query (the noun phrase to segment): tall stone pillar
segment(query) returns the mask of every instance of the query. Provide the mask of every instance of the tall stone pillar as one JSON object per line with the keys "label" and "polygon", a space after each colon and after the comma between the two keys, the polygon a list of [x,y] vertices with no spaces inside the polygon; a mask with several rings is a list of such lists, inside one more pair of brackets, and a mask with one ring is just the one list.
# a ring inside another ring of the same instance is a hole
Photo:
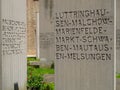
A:
{"label": "tall stone pillar", "polygon": [[39,37],[40,41],[40,45],[39,43],[40,47],[40,57],[41,61],[44,60],[42,61],[47,61],[48,66],[49,65],[52,63],[53,63],[55,55],[54,52],[55,48],[54,47],[54,42],[55,44],[54,39],[54,28],[53,17],[54,19],[53,13],[53,9],[54,5],[53,4],[53,0],[40,0],[40,15],[39,20],[40,20],[39,24],[40,24],[39,28],[40,30],[40,34],[39,32],[40,38]]}
{"label": "tall stone pillar", "polygon": [[0,90],[13,90],[15,89],[13,88],[18,86],[19,90],[26,90],[26,84],[27,74],[26,54],[26,0],[0,0]]}
{"label": "tall stone pillar", "polygon": [[116,0],[117,4],[116,2],[116,17],[117,15],[116,20],[116,61],[117,69],[116,67],[117,71],[116,69],[117,73],[120,73],[120,1],[118,0]]}
{"label": "tall stone pillar", "polygon": [[55,76],[55,90],[114,90],[114,0],[54,0],[54,14],[55,18],[54,22],[55,30],[54,28],[55,34]]}

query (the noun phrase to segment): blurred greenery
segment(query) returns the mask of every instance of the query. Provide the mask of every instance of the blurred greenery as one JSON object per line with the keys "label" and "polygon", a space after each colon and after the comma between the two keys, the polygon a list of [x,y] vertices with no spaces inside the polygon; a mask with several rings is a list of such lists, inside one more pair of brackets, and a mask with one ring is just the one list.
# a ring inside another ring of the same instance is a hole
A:
{"label": "blurred greenery", "polygon": [[54,74],[54,69],[48,68],[35,68],[31,66],[26,67],[28,68],[28,74],[32,73],[31,72],[35,75],[42,74],[40,75],[49,74]]}
{"label": "blurred greenery", "polygon": [[116,73],[116,78],[120,78],[120,73]]}
{"label": "blurred greenery", "polygon": [[44,84],[41,90],[54,90],[55,88],[55,87],[54,83],[44,83]]}
{"label": "blurred greenery", "polygon": [[38,58],[34,57],[27,57],[27,60],[30,61],[35,61],[40,60]]}
{"label": "blurred greenery", "polygon": [[[43,75],[46,74],[54,74],[54,68],[38,68],[40,67],[36,68],[33,66],[31,66],[28,64],[27,69],[27,88],[28,86],[29,90],[32,90],[34,88],[38,88],[35,90],[54,90],[54,83],[52,83],[44,82]],[[28,59],[27,57],[27,62],[29,63],[31,61],[35,61],[39,60],[35,58],[37,57],[29,57]]]}

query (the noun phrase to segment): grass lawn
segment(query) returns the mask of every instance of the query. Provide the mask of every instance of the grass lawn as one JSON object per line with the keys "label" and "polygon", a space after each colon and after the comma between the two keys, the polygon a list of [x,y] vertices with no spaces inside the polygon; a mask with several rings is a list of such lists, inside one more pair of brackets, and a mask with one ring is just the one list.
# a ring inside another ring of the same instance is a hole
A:
{"label": "grass lawn", "polygon": [[116,76],[116,78],[120,78],[120,73],[117,73]]}
{"label": "grass lawn", "polygon": [[36,74],[42,74],[40,75],[49,74],[54,74],[54,69],[48,68],[37,68],[30,66],[28,66],[28,75],[31,71],[31,73]]}

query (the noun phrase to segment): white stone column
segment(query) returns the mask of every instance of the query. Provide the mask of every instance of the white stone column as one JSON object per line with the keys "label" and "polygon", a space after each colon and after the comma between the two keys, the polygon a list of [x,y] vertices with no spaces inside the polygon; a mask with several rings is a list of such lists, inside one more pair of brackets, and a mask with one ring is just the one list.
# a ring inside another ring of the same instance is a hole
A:
{"label": "white stone column", "polygon": [[55,90],[114,90],[114,0],[54,0],[54,10],[55,10],[54,14],[55,18],[54,22],[55,30],[54,28],[55,34],[55,50],[56,57],[55,64]]}
{"label": "white stone column", "polygon": [[46,60],[49,66],[54,60],[54,56],[55,58],[54,51],[54,31],[53,16],[53,0],[40,0],[40,18],[39,16],[40,23],[40,27],[39,25],[40,29],[40,35],[39,33],[40,37],[40,57],[41,61],[44,60]]}
{"label": "white stone column", "polygon": [[118,0],[116,0],[117,4],[116,2],[116,17],[117,15],[116,19],[117,23],[116,21],[116,38],[117,36],[116,41],[116,57],[117,55],[116,62],[117,67],[116,70],[117,68],[117,73],[120,73],[120,1]]}
{"label": "white stone column", "polygon": [[18,83],[19,90],[26,90],[26,84],[27,74],[26,51],[26,0],[0,0],[0,59],[0,90],[14,90],[14,84],[17,83]]}
{"label": "white stone column", "polygon": [[37,23],[36,36],[36,57],[39,58],[40,58],[40,48],[39,50],[40,46],[39,43],[40,45],[39,40],[40,40],[39,37],[40,39],[39,30],[40,30],[39,27],[40,29],[39,25],[40,27],[39,21],[40,23],[39,17],[39,13],[36,13],[37,19]]}

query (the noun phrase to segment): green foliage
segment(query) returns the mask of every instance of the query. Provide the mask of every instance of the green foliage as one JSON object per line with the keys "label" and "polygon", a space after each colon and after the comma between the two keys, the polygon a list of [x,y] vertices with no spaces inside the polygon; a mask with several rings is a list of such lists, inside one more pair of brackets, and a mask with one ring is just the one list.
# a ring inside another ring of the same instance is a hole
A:
{"label": "green foliage", "polygon": [[38,58],[34,57],[27,57],[27,65],[30,65],[30,61],[40,61]]}
{"label": "green foliage", "polygon": [[54,90],[54,83],[44,83],[42,88],[40,89],[43,90]]}
{"label": "green foliage", "polygon": [[46,74],[54,74],[54,69],[46,68],[35,68],[31,66],[28,66],[27,73],[28,77],[27,78],[27,87],[31,88],[35,87],[33,88],[40,88],[40,90],[54,90],[54,83],[47,83],[43,81],[43,75]]}
{"label": "green foliage", "polygon": [[54,74],[54,69],[48,68],[35,68],[31,66],[28,66],[28,71],[27,69],[28,74],[27,72],[28,76],[31,72],[35,75],[36,73],[36,75],[41,74],[41,75],[46,74]]}
{"label": "green foliage", "polygon": [[37,68],[33,71],[36,73],[45,74],[54,74],[54,69],[46,68]]}
{"label": "green foliage", "polygon": [[120,73],[117,73],[116,76],[116,78],[120,78]]}
{"label": "green foliage", "polygon": [[30,61],[36,61],[38,59],[35,57],[27,57],[27,60]]}
{"label": "green foliage", "polygon": [[31,87],[31,90],[34,88],[40,88],[35,90],[54,90],[54,83],[48,83],[43,81],[43,75],[46,74],[54,74],[54,62],[51,66],[51,68],[36,68],[33,66],[31,66],[29,65],[30,61],[41,61],[35,57],[28,57],[27,60],[27,66],[28,64],[27,69],[27,86],[30,90]]}
{"label": "green foliage", "polygon": [[37,75],[35,76],[31,74],[31,75],[28,76],[27,85],[28,87],[41,88],[42,88],[43,82],[43,76],[41,75]]}
{"label": "green foliage", "polygon": [[42,87],[43,76],[42,75],[37,73],[37,74],[33,72],[35,69],[35,68],[28,66],[27,75],[28,75],[27,80],[27,87],[31,87],[40,88]]}
{"label": "green foliage", "polygon": [[54,69],[54,61],[51,65],[51,69]]}

